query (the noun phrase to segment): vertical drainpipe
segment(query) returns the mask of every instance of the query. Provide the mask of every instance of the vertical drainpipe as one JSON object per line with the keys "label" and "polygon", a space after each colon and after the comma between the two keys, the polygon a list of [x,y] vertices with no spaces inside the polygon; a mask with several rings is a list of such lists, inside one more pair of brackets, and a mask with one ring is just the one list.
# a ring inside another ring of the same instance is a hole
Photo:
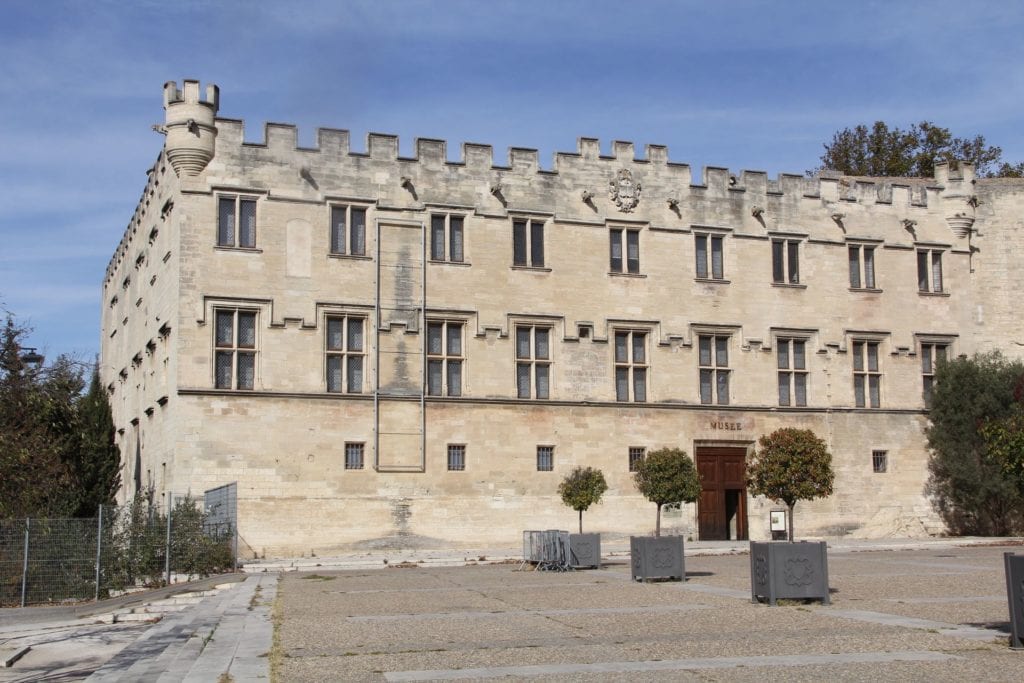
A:
{"label": "vertical drainpipe", "polygon": [[374,420],[373,424],[374,442],[374,470],[379,472],[379,401],[380,379],[380,352],[379,348],[380,338],[380,320],[381,310],[380,299],[381,251],[381,238],[380,219],[376,218],[376,251],[375,274],[375,315],[374,324],[375,328],[374,357],[375,366],[373,400]]}
{"label": "vertical drainpipe", "polygon": [[425,400],[427,376],[427,332],[425,312],[427,303],[427,232],[426,224],[421,223],[421,252],[422,274],[422,297],[420,314],[421,358],[422,365],[420,406],[421,410],[421,456],[420,471],[425,473],[426,425]]}

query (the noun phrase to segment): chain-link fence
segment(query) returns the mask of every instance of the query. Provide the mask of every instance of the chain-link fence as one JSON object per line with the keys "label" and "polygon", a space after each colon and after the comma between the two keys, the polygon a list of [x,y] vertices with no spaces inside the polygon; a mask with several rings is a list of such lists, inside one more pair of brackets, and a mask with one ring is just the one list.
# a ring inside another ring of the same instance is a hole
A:
{"label": "chain-link fence", "polygon": [[0,606],[47,604],[104,598],[142,587],[153,587],[232,570],[236,565],[237,534],[233,514],[227,519],[211,519],[190,496],[184,496],[166,510],[158,510],[143,498],[123,507],[102,507],[93,519],[29,519],[0,520]]}

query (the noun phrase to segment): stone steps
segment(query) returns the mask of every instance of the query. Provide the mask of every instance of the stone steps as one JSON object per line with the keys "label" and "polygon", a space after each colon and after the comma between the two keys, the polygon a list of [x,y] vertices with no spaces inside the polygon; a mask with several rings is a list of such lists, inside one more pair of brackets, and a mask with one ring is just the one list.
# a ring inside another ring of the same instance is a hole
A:
{"label": "stone steps", "polygon": [[[212,632],[223,611],[222,606],[229,591],[222,590],[213,595],[199,598],[198,602],[190,604],[170,605],[175,610],[158,614],[145,611],[148,605],[122,613],[114,612],[115,621],[141,621],[158,619],[159,621],[86,680],[96,683],[110,683],[121,681],[155,680],[168,671],[181,671],[186,663],[191,666],[202,649],[204,643]],[[186,657],[177,662],[184,651]]]}
{"label": "stone steps", "polygon": [[234,585],[233,583],[225,583],[208,590],[185,592],[165,598],[148,601],[140,606],[119,609],[107,614],[98,615],[96,619],[105,623],[119,623],[153,621],[159,620],[165,614],[181,611],[187,607],[199,604],[205,599],[216,595],[220,592]]}
{"label": "stone steps", "polygon": [[[141,619],[158,617],[159,621],[89,678],[92,683],[111,683],[119,681],[159,681],[168,683],[182,681],[215,681],[224,673],[231,672],[235,680],[268,679],[267,656],[272,638],[270,608],[276,589],[276,575],[261,574],[247,577],[245,581],[217,586],[213,590],[173,596],[116,616],[117,620],[137,618]],[[161,615],[145,609],[168,610]]]}
{"label": "stone steps", "polygon": [[125,623],[148,622],[155,622],[161,619],[163,613],[151,613],[143,611],[137,612],[133,610],[129,610],[125,612],[116,612],[110,615],[111,618],[109,623]]}

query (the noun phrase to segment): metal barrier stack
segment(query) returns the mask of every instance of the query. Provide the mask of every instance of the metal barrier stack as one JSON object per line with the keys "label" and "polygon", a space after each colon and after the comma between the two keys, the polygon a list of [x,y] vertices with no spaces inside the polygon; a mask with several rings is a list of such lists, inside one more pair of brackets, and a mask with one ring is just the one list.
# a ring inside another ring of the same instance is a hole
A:
{"label": "metal barrier stack", "polygon": [[528,563],[533,565],[536,571],[569,571],[573,569],[570,559],[570,532],[561,530],[528,530],[523,532],[523,562],[521,567]]}

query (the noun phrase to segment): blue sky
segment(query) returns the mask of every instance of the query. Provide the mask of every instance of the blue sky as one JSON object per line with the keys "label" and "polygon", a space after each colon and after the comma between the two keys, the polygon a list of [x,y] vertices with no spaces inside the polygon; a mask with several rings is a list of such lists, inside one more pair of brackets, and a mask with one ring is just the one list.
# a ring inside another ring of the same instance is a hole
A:
{"label": "blue sky", "polygon": [[1024,161],[1022,98],[1024,91],[1024,3],[999,1],[717,2],[448,1],[422,2],[119,0],[47,1],[0,0],[0,306],[34,329],[28,340],[52,358],[64,352],[89,360],[99,349],[100,288],[107,261],[122,236],[163,140],[150,126],[163,121],[162,83],[191,77],[221,86],[221,116],[245,119],[248,140],[259,141],[266,121],[295,123],[303,145],[313,144],[316,126],[350,129],[355,149],[363,149],[367,131],[399,134],[402,154],[411,154],[416,136],[447,139],[453,158],[464,141],[493,144],[496,163],[503,163],[508,146],[537,147],[547,169],[555,151],[574,151],[577,136],[599,137],[605,150],[614,139],[668,146],[672,162],[800,174],[817,164],[824,143],[841,128],[881,120],[903,127],[925,119],[950,128],[956,136],[983,135],[1013,162]]}

